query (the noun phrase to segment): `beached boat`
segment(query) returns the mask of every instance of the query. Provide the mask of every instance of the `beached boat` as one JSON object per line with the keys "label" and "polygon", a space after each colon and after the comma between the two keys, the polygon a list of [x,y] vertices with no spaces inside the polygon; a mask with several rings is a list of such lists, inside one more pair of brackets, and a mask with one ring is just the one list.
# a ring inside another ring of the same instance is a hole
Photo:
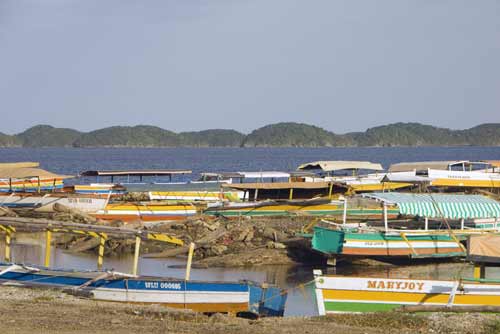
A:
{"label": "beached boat", "polygon": [[239,201],[243,193],[234,191],[205,191],[201,190],[197,191],[184,191],[164,191],[148,192],[150,200],[165,200],[188,201],[214,202],[229,201]]}
{"label": "beached boat", "polygon": [[500,173],[498,173],[498,167],[500,163],[496,161],[481,161],[477,162],[464,160],[465,161],[439,161],[423,162],[399,163],[391,165],[385,179],[389,181],[398,182],[405,182],[426,183],[432,187],[457,189],[464,188],[500,188]]}
{"label": "beached boat", "polygon": [[[365,219],[382,219],[383,213],[383,208],[377,203],[366,199],[364,200],[351,200],[351,203],[346,206],[346,200],[311,199],[313,200],[294,200],[268,201],[235,203],[223,203],[216,205],[209,206],[202,214],[213,216],[233,217],[246,216],[295,216],[300,215],[323,216],[348,216],[352,219],[364,220]],[[390,207],[387,212],[390,218],[394,218],[398,216],[400,211],[395,207]]]}
{"label": "beached boat", "polygon": [[[39,266],[9,263],[0,264],[0,282],[7,284],[21,284],[27,286],[37,286],[53,288],[63,288],[67,292],[96,300],[133,303],[156,304],[208,313],[221,312],[234,314],[260,316],[282,316],[287,296],[286,292],[274,286],[246,281],[231,282],[198,281],[190,280],[191,263],[195,245],[190,243],[185,278],[176,278],[141,276],[137,274],[141,240],[152,240],[183,246],[183,241],[169,235],[145,230],[137,230],[33,219],[11,218],[1,217],[0,222],[1,231],[6,234],[5,255],[7,263],[11,258],[11,242],[13,235],[19,230],[34,232],[45,231],[45,261],[43,267]],[[68,233],[87,236],[99,239],[98,271],[78,271],[50,269],[51,251],[51,237],[54,230],[60,233]],[[106,239],[114,237],[135,239],[135,247],[133,267],[131,274],[102,270]]]}
{"label": "beached boat", "polygon": [[25,162],[23,163],[0,163],[0,192],[12,193],[13,192],[51,192],[59,190],[63,188],[63,180],[73,176],[60,175],[38,168],[39,164],[31,162]]}
{"label": "beached boat", "polygon": [[0,194],[0,206],[8,207],[14,209],[21,209],[26,208],[33,209],[39,212],[54,212],[54,204],[58,203],[70,208],[76,209],[88,213],[94,213],[105,208],[108,202],[107,198],[91,195],[83,195],[60,193],[48,193],[43,195],[34,193],[12,193],[10,194]]}
{"label": "beached boat", "polygon": [[10,264],[0,264],[0,281],[14,282],[30,286],[36,286],[64,288],[76,294],[82,295],[96,300],[148,304],[156,304],[178,308],[189,309],[199,312],[215,313],[214,312],[253,314],[257,316],[283,316],[286,299],[286,294],[279,288],[247,281],[235,282],[220,282],[200,281],[171,278],[138,276],[109,271],[70,271],[49,269],[41,267]]}
{"label": "beached boat", "polygon": [[367,161],[315,161],[300,165],[297,170],[308,171],[316,171],[317,175],[312,177],[308,176],[303,178],[304,182],[331,181],[348,186],[348,193],[359,193],[381,191],[387,191],[407,188],[413,186],[413,183],[392,182],[385,180],[385,174],[384,169],[381,164]]}
{"label": "beached boat", "polygon": [[196,207],[194,205],[187,203],[168,203],[146,202],[140,202],[136,203],[111,203],[107,205],[103,209],[91,214],[99,219],[106,220],[120,220],[128,222],[133,221],[164,221],[181,220],[194,215],[197,213]]}
{"label": "beached boat", "polygon": [[104,196],[112,196],[123,195],[127,193],[127,189],[124,186],[116,184],[92,183],[88,185],[74,185],[73,188],[74,193],[81,194],[101,195]]}
{"label": "beached boat", "polygon": [[314,270],[314,277],[317,305],[319,314],[323,315],[331,313],[369,312],[388,311],[405,306],[422,311],[446,311],[458,308],[464,311],[475,309],[475,311],[492,311],[491,306],[498,312],[500,305],[500,280],[485,279],[485,268],[488,263],[494,262],[498,266],[500,253],[497,247],[500,241],[500,236],[496,235],[470,236],[468,250],[469,250],[468,259],[475,263],[473,278],[462,278],[455,280],[439,280],[375,277],[353,277],[332,275],[328,276],[322,274],[321,270]]}
{"label": "beached boat", "polygon": [[312,249],[332,257],[347,256],[378,257],[444,257],[465,256],[465,249],[463,242],[469,235],[487,233],[500,230],[500,204],[492,199],[477,195],[414,194],[392,193],[375,193],[363,195],[383,202],[384,207],[391,205],[396,205],[401,216],[408,217],[420,217],[421,219],[405,220],[401,223],[397,221],[390,222],[386,215],[383,222],[366,223],[357,225],[329,223],[325,226],[315,225],[312,236]]}

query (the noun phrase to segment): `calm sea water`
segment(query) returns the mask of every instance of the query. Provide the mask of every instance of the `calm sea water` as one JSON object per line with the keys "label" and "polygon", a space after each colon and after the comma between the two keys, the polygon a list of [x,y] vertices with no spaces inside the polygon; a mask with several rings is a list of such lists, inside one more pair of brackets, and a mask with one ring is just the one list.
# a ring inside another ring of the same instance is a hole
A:
{"label": "calm sea water", "polygon": [[[201,172],[214,171],[255,171],[275,170],[290,171],[295,169],[299,164],[316,160],[366,160],[382,163],[386,168],[392,163],[404,161],[449,160],[500,160],[500,147],[421,147],[417,148],[219,148],[111,149],[75,149],[71,148],[23,149],[0,149],[0,162],[27,161],[39,161],[42,167],[58,173],[75,175],[84,170],[97,169],[189,169],[194,172],[193,179]],[[267,266],[252,268],[223,268],[193,269],[192,279],[219,280],[234,280],[245,279],[278,284],[284,288],[290,289],[285,315],[317,315],[312,285],[302,289],[294,289],[297,285],[312,280],[312,267]],[[458,276],[471,276],[472,272],[470,266],[462,264],[444,265],[435,264],[415,274],[404,268],[391,268],[387,269],[358,267],[338,267],[336,272],[340,274],[370,274],[374,275],[422,278],[452,278]],[[13,260],[20,262],[38,264],[43,264],[43,237],[25,237],[18,239],[13,251]],[[185,263],[182,259],[141,259],[139,271],[144,274],[183,277],[184,269],[173,268],[169,266]],[[57,249],[53,255],[53,266],[62,268],[79,269],[96,269],[96,257],[88,254],[70,254]],[[127,272],[131,270],[131,257],[127,256],[105,258],[105,267]],[[0,244],[0,258],[4,250]],[[500,270],[496,276],[500,277]]]}
{"label": "calm sea water", "polygon": [[367,160],[381,163],[386,168],[392,163],[404,161],[453,160],[480,160],[485,159],[500,160],[500,147],[427,147],[407,148],[395,147],[393,148],[114,148],[102,149],[51,148],[39,149],[15,148],[10,149],[0,148],[0,162],[27,161],[39,161],[42,167],[58,173],[75,175],[84,170],[99,169],[191,169],[194,174],[211,171],[264,171],[269,170],[292,171],[300,164],[317,160]]}

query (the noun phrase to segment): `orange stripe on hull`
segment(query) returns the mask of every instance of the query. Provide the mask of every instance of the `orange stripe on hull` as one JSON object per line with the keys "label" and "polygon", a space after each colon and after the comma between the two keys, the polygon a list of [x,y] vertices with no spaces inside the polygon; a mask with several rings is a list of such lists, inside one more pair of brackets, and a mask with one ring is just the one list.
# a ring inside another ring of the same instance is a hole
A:
{"label": "orange stripe on hull", "polygon": [[[447,304],[449,299],[450,294],[430,293],[418,293],[378,291],[344,290],[325,290],[322,291],[324,299],[337,300],[362,301],[374,301],[388,303],[392,302],[405,303],[421,303],[426,304],[430,303],[443,304]],[[453,304],[456,305],[488,305],[493,306],[500,305],[500,299],[498,295],[484,295],[464,294],[456,293]]]}
{"label": "orange stripe on hull", "polygon": [[344,255],[361,255],[384,256],[399,256],[420,255],[441,254],[461,252],[463,251],[460,247],[446,248],[414,248],[416,253],[414,253],[408,248],[366,248],[344,247],[342,253]]}

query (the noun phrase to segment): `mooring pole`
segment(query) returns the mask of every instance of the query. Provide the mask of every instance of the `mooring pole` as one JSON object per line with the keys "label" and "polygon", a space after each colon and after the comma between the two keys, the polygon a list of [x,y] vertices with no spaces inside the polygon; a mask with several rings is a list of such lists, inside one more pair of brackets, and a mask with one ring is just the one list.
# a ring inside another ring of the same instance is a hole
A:
{"label": "mooring pole", "polygon": [[388,220],[387,207],[386,203],[384,203],[383,208],[384,224],[385,230],[387,233],[388,229]]}
{"label": "mooring pole", "polygon": [[135,241],[135,246],[133,268],[132,273],[133,275],[137,275],[138,271],[138,265],[140,249],[141,242],[141,238],[138,236],[136,236]]}
{"label": "mooring pole", "polygon": [[104,251],[105,244],[107,237],[108,236],[104,233],[100,233],[98,253],[98,262],[97,264],[98,270],[102,270],[103,265]]}
{"label": "mooring pole", "polygon": [[344,198],[343,216],[343,225],[345,225],[347,220],[347,198]]}
{"label": "mooring pole", "polygon": [[187,282],[190,278],[190,274],[192,262],[193,253],[194,253],[195,244],[191,242],[189,246],[189,249],[187,262],[186,269],[185,279]]}
{"label": "mooring pole", "polygon": [[5,231],[6,235],[5,236],[5,262],[9,263],[11,260],[11,230],[8,228],[6,228]]}
{"label": "mooring pole", "polygon": [[51,253],[51,238],[52,232],[49,230],[46,231],[45,251],[45,255],[44,266],[46,267],[50,267]]}

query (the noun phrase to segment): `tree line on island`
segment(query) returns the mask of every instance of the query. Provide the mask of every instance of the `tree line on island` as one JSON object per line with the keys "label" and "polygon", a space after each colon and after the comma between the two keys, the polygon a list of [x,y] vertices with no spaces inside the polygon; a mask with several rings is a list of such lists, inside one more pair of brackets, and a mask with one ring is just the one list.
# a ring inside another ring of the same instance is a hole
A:
{"label": "tree line on island", "polygon": [[464,130],[454,130],[415,123],[397,123],[371,128],[363,132],[354,132],[343,134],[336,134],[319,127],[306,124],[289,122],[268,125],[255,130],[248,134],[244,134],[234,130],[218,129],[177,133],[157,127],[144,125],[134,126],[113,126],[89,132],[81,132],[73,129],[63,128],[57,128],[47,125],[37,125],[15,135],[0,134],[0,147],[345,147],[432,146],[500,146],[500,123],[483,124]]}

